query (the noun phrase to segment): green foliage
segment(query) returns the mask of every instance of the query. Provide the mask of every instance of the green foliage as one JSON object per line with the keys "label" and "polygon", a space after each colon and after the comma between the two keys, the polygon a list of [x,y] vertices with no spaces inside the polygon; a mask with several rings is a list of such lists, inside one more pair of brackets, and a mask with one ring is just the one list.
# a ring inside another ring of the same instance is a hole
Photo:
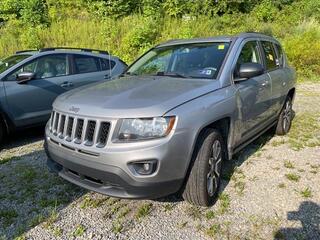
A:
{"label": "green foliage", "polygon": [[48,25],[48,11],[46,3],[44,0],[2,0],[0,3],[0,18],[6,21],[6,20],[15,19],[20,20],[26,25],[34,27],[40,25]]}
{"label": "green foliage", "polygon": [[106,49],[123,59],[128,63],[132,61],[153,45],[171,39],[201,37],[234,34],[247,31],[255,31],[273,35],[282,42],[289,60],[296,69],[301,79],[316,79],[320,72],[320,1],[300,0],[249,0],[227,1],[205,0],[199,1],[187,0],[50,0],[0,0],[0,57],[4,57],[19,49],[61,46],[84,47]]}

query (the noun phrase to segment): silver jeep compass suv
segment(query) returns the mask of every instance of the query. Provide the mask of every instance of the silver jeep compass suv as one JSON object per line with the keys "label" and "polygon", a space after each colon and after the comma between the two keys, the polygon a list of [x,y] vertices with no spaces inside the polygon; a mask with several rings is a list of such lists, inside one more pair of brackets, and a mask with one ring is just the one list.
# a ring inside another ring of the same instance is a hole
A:
{"label": "silver jeep compass suv", "polygon": [[194,204],[206,206],[212,204],[218,192],[220,181],[221,165],[224,160],[231,159],[232,155],[275,125],[277,134],[283,135],[289,131],[292,118],[292,104],[295,93],[295,73],[288,65],[285,55],[278,41],[271,37],[255,33],[245,33],[236,36],[170,41],[154,47],[132,64],[125,73],[115,80],[68,92],[58,97],[54,103],[51,118],[46,127],[46,137],[45,146],[48,157],[48,166],[66,180],[88,189],[112,196],[124,198],[155,198],[181,191],[184,198]]}

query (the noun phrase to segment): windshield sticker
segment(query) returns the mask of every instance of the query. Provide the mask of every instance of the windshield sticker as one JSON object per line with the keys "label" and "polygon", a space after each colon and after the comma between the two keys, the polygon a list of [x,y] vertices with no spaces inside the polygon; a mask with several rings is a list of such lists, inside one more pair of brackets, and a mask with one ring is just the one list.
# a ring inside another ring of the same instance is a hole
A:
{"label": "windshield sticker", "polygon": [[202,69],[204,70],[200,70],[200,74],[205,75],[211,75],[212,74],[212,70],[210,69]]}
{"label": "windshield sticker", "polygon": [[219,46],[218,44],[218,49],[220,50],[224,50],[225,47],[224,44],[220,44]]}

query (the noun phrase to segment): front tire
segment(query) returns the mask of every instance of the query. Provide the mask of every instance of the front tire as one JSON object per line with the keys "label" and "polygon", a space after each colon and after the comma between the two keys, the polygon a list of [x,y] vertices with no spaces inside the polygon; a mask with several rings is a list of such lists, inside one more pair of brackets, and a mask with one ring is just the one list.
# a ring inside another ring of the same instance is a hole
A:
{"label": "front tire", "polygon": [[184,199],[193,204],[203,206],[209,206],[213,204],[217,196],[219,191],[221,170],[221,165],[225,155],[224,141],[221,135],[218,130],[212,129],[206,129],[200,136],[195,149],[194,163],[191,169],[190,174],[185,187],[184,191],[182,195]]}
{"label": "front tire", "polygon": [[282,109],[280,113],[276,129],[276,134],[279,135],[286,135],[289,131],[290,130],[293,116],[292,105],[292,101],[291,97],[288,96]]}

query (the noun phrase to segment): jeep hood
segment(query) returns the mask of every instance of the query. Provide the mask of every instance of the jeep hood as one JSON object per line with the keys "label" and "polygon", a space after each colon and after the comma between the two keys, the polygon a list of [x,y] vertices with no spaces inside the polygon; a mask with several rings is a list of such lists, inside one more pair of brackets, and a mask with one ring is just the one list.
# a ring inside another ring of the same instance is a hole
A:
{"label": "jeep hood", "polygon": [[66,112],[71,112],[76,109],[78,115],[90,116],[95,117],[118,118],[148,117],[161,116],[170,110],[186,102],[219,88],[219,80],[186,79],[169,77],[145,77],[129,76],[120,78],[114,80],[79,88],[60,95],[56,100],[53,105],[55,109]]}

